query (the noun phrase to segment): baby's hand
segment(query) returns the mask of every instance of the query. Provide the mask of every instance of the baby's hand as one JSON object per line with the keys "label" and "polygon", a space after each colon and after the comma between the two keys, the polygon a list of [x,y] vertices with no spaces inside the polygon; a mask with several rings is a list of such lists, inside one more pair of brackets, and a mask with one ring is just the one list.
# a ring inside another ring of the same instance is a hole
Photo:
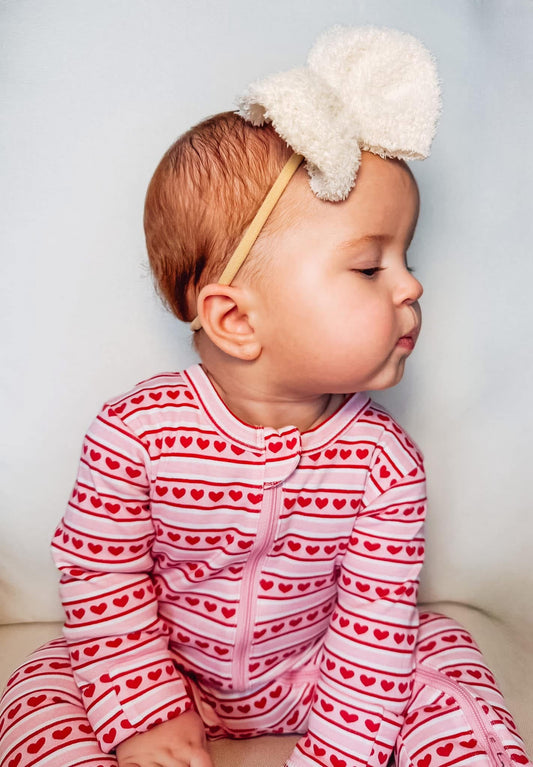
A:
{"label": "baby's hand", "polygon": [[134,735],[117,746],[116,754],[119,767],[215,767],[206,749],[206,742],[204,726],[200,716],[194,711],[189,711],[167,722],[157,725],[146,732]]}

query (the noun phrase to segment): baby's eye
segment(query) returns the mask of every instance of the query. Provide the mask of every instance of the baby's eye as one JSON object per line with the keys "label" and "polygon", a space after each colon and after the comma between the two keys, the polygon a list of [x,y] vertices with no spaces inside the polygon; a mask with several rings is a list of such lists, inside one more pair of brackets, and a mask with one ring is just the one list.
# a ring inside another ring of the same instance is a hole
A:
{"label": "baby's eye", "polygon": [[372,268],[364,269],[360,269],[356,270],[357,272],[362,274],[365,276],[370,278],[375,276],[375,274],[383,270],[382,269],[381,267],[374,267]]}

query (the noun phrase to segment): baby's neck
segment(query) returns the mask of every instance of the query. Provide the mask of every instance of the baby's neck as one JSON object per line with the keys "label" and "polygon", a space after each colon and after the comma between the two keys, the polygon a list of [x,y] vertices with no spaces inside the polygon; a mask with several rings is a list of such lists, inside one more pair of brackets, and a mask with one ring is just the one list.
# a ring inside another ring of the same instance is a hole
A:
{"label": "baby's neck", "polygon": [[347,396],[343,394],[330,394],[302,397],[270,391],[268,385],[246,377],[235,377],[231,371],[209,369],[204,362],[203,368],[218,394],[231,412],[241,420],[250,425],[271,428],[278,430],[290,425],[295,427],[302,433],[317,426],[331,416],[342,404]]}

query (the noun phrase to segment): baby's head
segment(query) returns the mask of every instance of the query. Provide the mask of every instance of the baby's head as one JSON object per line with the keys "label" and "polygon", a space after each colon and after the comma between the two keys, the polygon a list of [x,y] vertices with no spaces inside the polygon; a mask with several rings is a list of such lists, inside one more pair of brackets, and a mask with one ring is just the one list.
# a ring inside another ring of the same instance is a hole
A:
{"label": "baby's head", "polygon": [[418,188],[405,162],[363,152],[357,180],[346,200],[334,202],[321,200],[312,192],[304,165],[293,176],[231,286],[218,286],[218,279],[244,232],[292,151],[269,126],[254,127],[235,114],[225,113],[205,121],[185,134],[168,150],[155,173],[147,194],[145,223],[149,255],[160,292],[179,319],[190,321],[201,308],[203,328],[195,337],[202,360],[213,347],[230,359],[252,364],[260,359],[263,372],[294,370],[295,380],[308,382],[311,389],[344,392],[395,385],[401,377],[405,360],[413,347],[421,321],[417,302],[422,288],[406,268],[406,252],[413,235],[418,213]]}
{"label": "baby's head", "polygon": [[[146,197],[144,222],[148,254],[158,290],[166,305],[179,319],[190,322],[197,314],[196,298],[201,289],[210,282],[216,282],[245,230],[250,223],[292,151],[268,124],[257,128],[233,112],[225,112],[207,119],[185,133],[166,152],[153,175]],[[280,204],[265,225],[262,235],[266,236],[280,225],[283,218],[284,206]],[[242,270],[241,277],[258,272],[259,258],[249,258]]]}

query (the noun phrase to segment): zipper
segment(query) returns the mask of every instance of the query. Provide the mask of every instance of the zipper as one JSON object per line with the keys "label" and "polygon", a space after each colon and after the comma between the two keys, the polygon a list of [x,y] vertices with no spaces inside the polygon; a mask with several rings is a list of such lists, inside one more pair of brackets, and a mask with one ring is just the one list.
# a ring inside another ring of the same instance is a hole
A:
{"label": "zipper", "polygon": [[236,622],[235,646],[233,656],[234,669],[233,678],[235,690],[245,690],[249,684],[249,658],[254,639],[253,632],[255,620],[255,607],[257,600],[259,585],[259,576],[262,566],[265,552],[269,550],[275,537],[275,531],[277,526],[279,513],[279,501],[281,493],[281,484],[277,483],[272,486],[267,485],[263,486],[263,502],[255,542],[248,559],[244,566],[241,584],[241,591],[242,597],[239,605]]}
{"label": "zipper", "polygon": [[465,690],[456,682],[451,681],[444,673],[434,669],[423,668],[419,666],[416,671],[416,676],[427,681],[434,681],[440,689],[448,689],[455,698],[459,698],[461,702],[471,715],[467,720],[472,727],[473,732],[479,742],[484,745],[493,767],[514,767],[513,764],[492,733],[490,728],[486,724],[479,710],[478,705],[469,692]]}

